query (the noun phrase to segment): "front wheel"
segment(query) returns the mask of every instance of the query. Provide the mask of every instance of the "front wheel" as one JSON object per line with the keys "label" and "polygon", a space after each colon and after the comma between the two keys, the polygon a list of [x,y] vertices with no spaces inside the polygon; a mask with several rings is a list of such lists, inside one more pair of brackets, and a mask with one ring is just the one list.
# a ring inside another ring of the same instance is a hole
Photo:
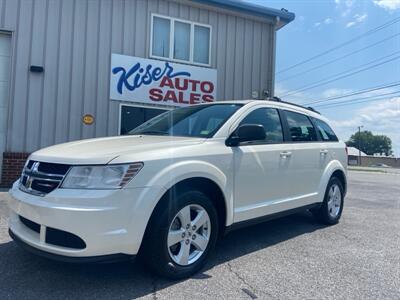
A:
{"label": "front wheel", "polygon": [[144,253],[147,265],[155,272],[159,275],[173,279],[179,279],[187,277],[200,270],[205,263],[208,257],[210,252],[215,245],[218,234],[218,223],[216,210],[211,200],[203,193],[196,191],[188,191],[174,197],[176,199],[169,199],[157,208],[151,221],[148,235],[146,236]]}
{"label": "front wheel", "polygon": [[323,202],[319,209],[313,210],[312,212],[317,219],[323,224],[332,225],[338,223],[342,213],[344,201],[344,190],[342,182],[336,177],[332,177],[328,183]]}

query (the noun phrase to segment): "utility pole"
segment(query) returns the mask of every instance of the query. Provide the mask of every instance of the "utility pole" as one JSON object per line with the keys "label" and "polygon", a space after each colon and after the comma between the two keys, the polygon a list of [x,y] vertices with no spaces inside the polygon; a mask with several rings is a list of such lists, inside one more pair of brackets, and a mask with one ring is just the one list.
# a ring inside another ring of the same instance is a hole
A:
{"label": "utility pole", "polygon": [[358,130],[359,136],[358,143],[359,157],[358,161],[360,167],[361,165],[361,128],[365,127],[362,125],[360,126],[358,126]]}

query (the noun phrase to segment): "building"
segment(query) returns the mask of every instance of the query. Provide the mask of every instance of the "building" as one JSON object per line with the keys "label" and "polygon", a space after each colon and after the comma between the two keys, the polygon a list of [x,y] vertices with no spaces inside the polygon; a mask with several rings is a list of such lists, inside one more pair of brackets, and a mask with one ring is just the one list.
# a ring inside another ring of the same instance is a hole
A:
{"label": "building", "polygon": [[0,0],[0,151],[3,155],[1,184],[6,187],[17,177],[28,154],[40,148],[55,144],[79,139],[123,134],[148,119],[171,107],[229,99],[260,98],[274,95],[274,75],[276,31],[294,19],[294,14],[286,11],[266,8],[236,1],[208,0]]}
{"label": "building", "polygon": [[360,165],[359,161],[360,157],[364,157],[368,155],[358,149],[354,147],[347,147],[348,159],[348,165]]}
{"label": "building", "polygon": [[400,168],[400,159],[393,156],[373,155],[368,155],[354,147],[348,147],[348,165],[351,166],[375,167],[385,167]]}

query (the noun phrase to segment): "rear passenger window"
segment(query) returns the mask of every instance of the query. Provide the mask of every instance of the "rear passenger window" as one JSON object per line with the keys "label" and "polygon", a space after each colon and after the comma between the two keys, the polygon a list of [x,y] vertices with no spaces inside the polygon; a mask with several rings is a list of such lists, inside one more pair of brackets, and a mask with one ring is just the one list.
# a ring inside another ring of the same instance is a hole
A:
{"label": "rear passenger window", "polygon": [[280,119],[279,114],[277,110],[272,108],[261,108],[255,110],[245,117],[242,121],[239,126],[246,124],[256,124],[261,125],[264,127],[266,134],[266,138],[263,142],[270,143],[278,143],[283,142],[283,133]]}
{"label": "rear passenger window", "polygon": [[289,111],[285,111],[285,113],[287,120],[292,141],[297,142],[304,142],[317,141],[317,137],[315,129],[310,120],[307,116],[302,114]]}
{"label": "rear passenger window", "polygon": [[338,141],[338,139],[331,127],[323,121],[318,119],[313,118],[315,124],[320,135],[322,140],[325,141]]}

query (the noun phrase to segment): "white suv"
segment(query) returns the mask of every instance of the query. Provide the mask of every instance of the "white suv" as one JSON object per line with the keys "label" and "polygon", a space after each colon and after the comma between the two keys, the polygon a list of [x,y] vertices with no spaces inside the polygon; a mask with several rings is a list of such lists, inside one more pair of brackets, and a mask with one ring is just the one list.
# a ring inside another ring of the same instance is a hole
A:
{"label": "white suv", "polygon": [[9,233],[16,242],[27,249],[50,258],[82,262],[119,259],[139,254],[153,271],[171,278],[187,277],[200,269],[207,259],[219,236],[233,228],[307,209],[325,224],[336,224],[341,216],[346,188],[346,150],[322,116],[313,110],[282,102],[272,101],[229,101],[176,109],[159,115],[123,136],[76,141],[39,150],[30,156],[19,179],[11,189]]}

